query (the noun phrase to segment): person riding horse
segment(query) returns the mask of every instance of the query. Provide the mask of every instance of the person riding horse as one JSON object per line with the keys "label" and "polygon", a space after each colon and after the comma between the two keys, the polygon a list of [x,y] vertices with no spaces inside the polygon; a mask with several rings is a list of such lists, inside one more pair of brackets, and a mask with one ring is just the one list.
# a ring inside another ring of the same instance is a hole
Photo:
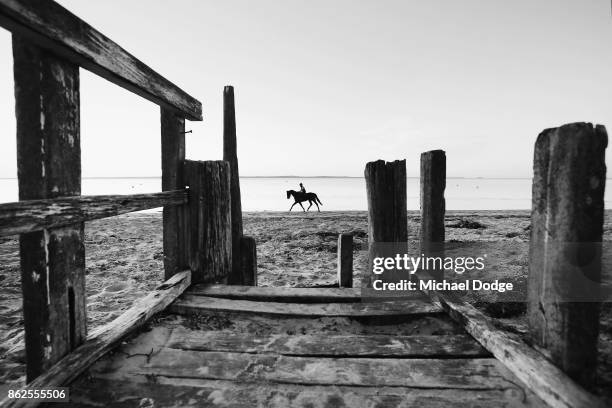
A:
{"label": "person riding horse", "polygon": [[[319,199],[316,194],[312,192],[308,193],[302,183],[300,183],[300,191],[289,190],[285,193],[287,193],[287,199],[293,196],[295,201],[289,209],[290,212],[295,204],[299,204],[302,208],[305,211],[309,210],[313,204],[313,203],[317,206],[317,210],[320,211],[319,206],[322,202]],[[304,209],[301,203],[307,200],[310,204],[308,209]]]}

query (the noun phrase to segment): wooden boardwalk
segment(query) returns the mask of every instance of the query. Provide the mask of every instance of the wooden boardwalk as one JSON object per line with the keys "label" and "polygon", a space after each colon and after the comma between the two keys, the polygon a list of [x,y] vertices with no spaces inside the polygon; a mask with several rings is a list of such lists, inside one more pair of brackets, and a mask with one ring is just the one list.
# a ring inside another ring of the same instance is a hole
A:
{"label": "wooden boardwalk", "polygon": [[[201,103],[60,5],[50,0],[0,0],[0,25],[12,32],[15,87],[19,202],[0,204],[0,237],[19,234],[24,313],[27,390],[70,386],[71,401],[64,406],[182,407],[187,406],[243,407],[505,407],[544,406],[565,408],[604,407],[602,402],[582,388],[593,376],[597,357],[598,301],[566,303],[565,292],[585,293],[601,276],[601,254],[572,269],[563,258],[576,250],[563,244],[577,242],[588,254],[595,253],[602,236],[607,135],[604,127],[579,122],[542,132],[536,144],[528,307],[530,334],[538,351],[517,336],[498,329],[492,320],[448,292],[419,293],[399,301],[367,302],[357,288],[258,288],[256,242],[243,234],[239,188],[233,87],[224,88],[224,161],[185,161],[185,120],[203,120]],[[136,195],[81,196],[80,105],[79,68],[90,71],[160,106],[162,192]],[[108,325],[87,332],[86,314],[84,221],[163,206],[163,249],[165,282]],[[377,161],[366,164],[369,260],[376,256],[375,243],[406,243],[406,161]],[[421,155],[421,245],[426,254],[444,242],[446,154],[439,150]],[[343,233],[338,240],[338,285],[352,286],[352,238]],[[38,406],[38,401],[0,396],[2,407]],[[450,331],[419,333],[418,325],[436,318]],[[201,286],[202,282],[223,282],[229,285]],[[572,277],[584,275],[591,278],[580,282]]]}
{"label": "wooden boardwalk", "polygon": [[[396,335],[397,323],[445,316],[444,310],[424,297],[396,302],[362,303],[356,289],[310,289],[204,286],[194,285],[169,306],[169,313],[155,320],[148,329],[122,343],[92,366],[71,385],[73,406],[150,406],[213,406],[234,407],[257,406],[286,407],[453,407],[486,406],[505,407],[546,406],[543,402],[509,370],[469,335],[459,329],[457,334],[427,335]],[[314,323],[337,318],[345,319],[358,327],[375,326],[374,333],[356,334],[338,324],[332,331],[324,324]],[[284,320],[305,328],[306,333],[283,332]],[[262,333],[256,333],[261,326],[272,328]],[[382,319],[383,324],[373,322],[373,317]]]}

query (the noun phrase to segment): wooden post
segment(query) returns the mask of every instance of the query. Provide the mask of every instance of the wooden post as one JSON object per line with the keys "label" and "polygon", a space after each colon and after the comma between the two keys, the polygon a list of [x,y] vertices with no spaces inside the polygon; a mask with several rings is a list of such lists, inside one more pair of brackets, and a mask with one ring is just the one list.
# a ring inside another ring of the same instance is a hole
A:
{"label": "wooden post", "polygon": [[[420,238],[421,246],[421,252],[427,256],[436,256],[444,257],[444,252],[445,228],[444,224],[445,210],[445,202],[444,193],[446,181],[446,158],[444,150],[433,150],[421,154],[420,169],[420,196],[421,218],[421,234]],[[439,270],[428,270],[429,274],[436,279],[442,279],[444,275],[443,269]]]}
{"label": "wooden post", "polygon": [[[41,199],[80,195],[81,189],[80,120],[79,68],[13,34],[13,47],[17,137],[17,158],[20,200]],[[31,381],[48,369],[70,351],[82,343],[86,337],[86,317],[84,223],[77,223],[73,225],[29,233],[20,235],[21,276],[23,293],[27,382]]]}
{"label": "wooden post", "polygon": [[[185,188],[185,183],[183,166],[185,158],[185,120],[173,111],[162,107],[161,112],[162,168],[162,191],[176,190]],[[163,241],[164,263],[164,275],[166,280],[187,267],[186,250],[186,237],[185,216],[186,207],[172,206],[163,208]]]}
{"label": "wooden post", "polygon": [[[575,123],[552,129],[547,129],[540,134],[535,144],[528,288],[528,323],[533,342],[542,349],[549,358],[575,380],[582,384],[589,384],[594,378],[597,356],[597,346],[600,304],[595,293],[601,278],[601,249],[604,209],[604,191],[606,178],[605,151],[607,144],[607,133],[603,126],[594,127],[587,123]],[[594,296],[589,302],[588,295]]]}
{"label": "wooden post", "polygon": [[353,235],[344,233],[339,235],[338,239],[337,256],[337,267],[339,287],[349,288],[353,287]]}
{"label": "wooden post", "polygon": [[256,243],[254,238],[243,236],[240,241],[241,245],[240,249],[241,257],[241,262],[240,269],[242,276],[242,285],[253,286],[257,286],[257,258]]}
{"label": "wooden post", "polygon": [[189,191],[189,210],[188,223],[190,230],[188,250],[189,256],[189,264],[192,271],[192,282],[196,283],[209,282],[226,282],[231,270],[232,251],[231,230],[230,165],[225,161],[195,161],[185,160],[185,170]]}
{"label": "wooden post", "polygon": [[[405,160],[390,162],[380,160],[367,163],[365,170],[368,210],[368,247],[369,265],[372,265],[372,260],[378,256],[387,256],[379,244],[385,243],[385,250],[395,252],[407,250],[407,197],[406,174],[406,164]],[[385,276],[387,281],[393,281],[399,277],[393,273],[389,273]],[[366,287],[370,286],[369,276],[362,282]],[[393,248],[388,247],[391,242]]]}
{"label": "wooden post", "polygon": [[243,234],[243,227],[241,201],[238,160],[237,155],[236,124],[235,114],[234,91],[233,86],[225,86],[223,94],[224,111],[223,148],[223,159],[229,163],[230,167],[231,210],[232,224],[232,271],[228,279],[228,284],[244,285],[243,272],[240,270],[242,262],[241,257],[241,241]]}

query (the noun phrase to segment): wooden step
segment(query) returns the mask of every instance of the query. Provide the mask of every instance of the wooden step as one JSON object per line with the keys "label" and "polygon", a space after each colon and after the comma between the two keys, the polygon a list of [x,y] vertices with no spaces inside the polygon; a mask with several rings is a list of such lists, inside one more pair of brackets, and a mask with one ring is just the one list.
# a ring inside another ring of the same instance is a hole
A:
{"label": "wooden step", "polygon": [[[231,285],[217,285],[195,284],[185,293],[193,295],[215,297],[220,297],[230,299],[295,303],[311,303],[342,302],[347,303],[356,302],[360,302],[362,298],[361,288],[308,288],[286,287],[262,287]],[[429,299],[423,292],[411,292],[406,295],[402,294],[402,299]]]}
{"label": "wooden step", "polygon": [[306,317],[366,317],[389,316],[416,315],[441,313],[442,309],[429,301],[420,299],[385,302],[359,303],[314,303],[308,304],[273,302],[264,302],[244,300],[234,300],[204,296],[184,294],[169,307],[169,311],[180,314],[192,314],[210,311],[218,311],[283,315]]}
{"label": "wooden step", "polygon": [[302,408],[306,407],[395,408],[417,407],[424,408],[507,407],[542,407],[541,402],[530,393],[516,387],[469,390],[448,388],[432,389],[381,387],[314,386],[239,382],[156,376],[134,375],[128,381],[95,378],[91,380],[82,380],[71,389],[71,401],[81,407],[98,408],[102,406],[125,407],[137,407],[144,403],[153,402],[155,407],[231,407]]}
{"label": "wooden step", "polygon": [[224,352],[212,352],[164,348],[154,350],[150,355],[117,353],[101,364],[94,365],[88,372],[96,378],[128,380],[135,374],[159,377],[238,381],[243,382],[261,382],[281,384],[393,387],[440,388],[483,390],[517,387],[512,380],[513,376],[503,365],[493,358],[453,359],[341,358],[306,357]]}
{"label": "wooden step", "polygon": [[289,356],[350,357],[363,357],[382,358],[386,357],[409,358],[445,358],[449,357],[464,358],[491,357],[490,353],[480,346],[470,335],[400,335],[396,336],[382,335],[346,335],[313,334],[303,335],[271,334],[255,336],[250,334],[220,331],[191,330],[184,327],[178,327],[172,330],[165,347],[185,350],[204,351],[256,353],[271,353]]}
{"label": "wooden step", "polygon": [[231,285],[217,285],[195,284],[187,292],[188,294],[201,296],[220,297],[231,299],[262,301],[309,303],[342,302],[359,302],[361,298],[361,288],[300,288],[278,287],[262,287]]}

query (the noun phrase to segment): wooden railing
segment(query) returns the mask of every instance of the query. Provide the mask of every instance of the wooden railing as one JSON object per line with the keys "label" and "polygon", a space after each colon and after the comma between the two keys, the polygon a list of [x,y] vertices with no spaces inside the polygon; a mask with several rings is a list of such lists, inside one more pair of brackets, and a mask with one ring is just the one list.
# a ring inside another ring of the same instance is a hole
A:
{"label": "wooden railing", "polygon": [[[86,341],[88,345],[97,344],[104,338],[104,347],[111,347],[107,337],[116,341],[126,329],[126,320],[132,327],[142,321],[140,313],[152,313],[169,301],[166,297],[162,303],[157,297],[140,305],[151,309],[133,312],[121,321],[123,329],[109,328],[96,338],[87,337],[86,317],[84,221],[163,206],[163,236],[165,277],[169,278],[188,267],[185,241],[187,234],[185,227],[188,197],[183,170],[185,155],[185,120],[202,120],[202,104],[160,75],[105,36],[52,0],[0,0],[0,25],[12,32],[16,108],[19,202],[0,205],[0,236],[20,234],[21,277],[23,290],[27,377],[28,383],[50,369],[57,361]],[[81,196],[80,102],[79,67],[86,69],[161,106],[162,189],[161,193],[118,196]],[[190,283],[190,275],[182,274],[176,284],[182,287]]]}

